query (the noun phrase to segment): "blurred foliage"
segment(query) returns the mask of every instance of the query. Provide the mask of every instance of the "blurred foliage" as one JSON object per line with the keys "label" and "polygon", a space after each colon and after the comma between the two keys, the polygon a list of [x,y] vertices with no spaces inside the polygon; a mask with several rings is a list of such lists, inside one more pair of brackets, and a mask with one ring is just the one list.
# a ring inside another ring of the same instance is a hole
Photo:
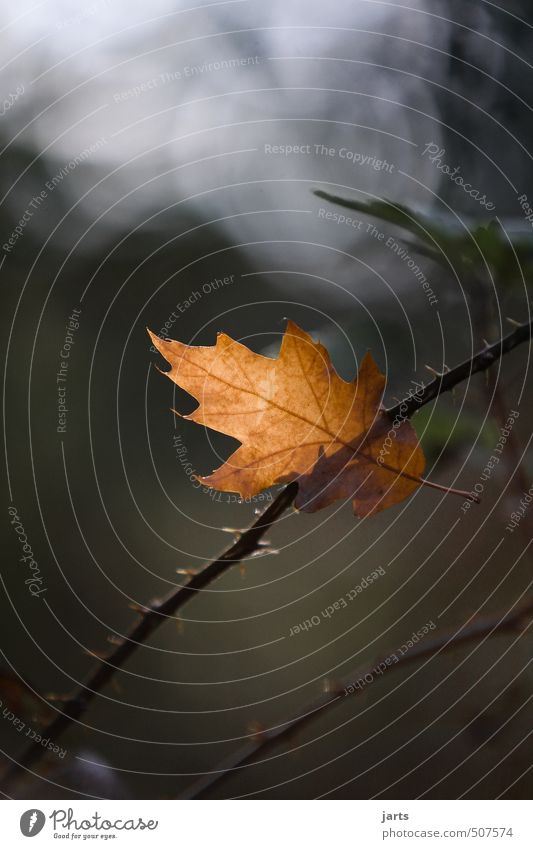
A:
{"label": "blurred foliage", "polygon": [[349,209],[354,210],[398,227],[416,237],[416,241],[404,239],[405,244],[415,251],[439,264],[448,272],[459,269],[472,275],[479,276],[488,270],[495,282],[508,287],[533,279],[533,242],[531,237],[509,235],[496,220],[479,223],[471,230],[465,227],[456,232],[435,214],[420,213],[407,206],[383,199],[362,202],[335,196],[318,189],[314,194],[322,199]]}

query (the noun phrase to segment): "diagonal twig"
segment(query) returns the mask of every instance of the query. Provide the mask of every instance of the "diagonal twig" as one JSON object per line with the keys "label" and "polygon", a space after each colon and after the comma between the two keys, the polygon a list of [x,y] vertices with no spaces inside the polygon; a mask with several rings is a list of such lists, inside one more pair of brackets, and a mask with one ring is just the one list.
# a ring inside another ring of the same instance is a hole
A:
{"label": "diagonal twig", "polygon": [[[264,756],[282,741],[288,739],[296,730],[300,731],[320,713],[341,704],[344,699],[358,694],[377,680],[376,669],[381,669],[380,679],[384,673],[401,665],[405,666],[448,650],[453,650],[464,644],[505,632],[526,630],[533,620],[533,597],[510,613],[488,617],[477,617],[466,622],[459,630],[442,632],[410,649],[392,665],[389,660],[398,648],[377,659],[370,665],[355,670],[346,677],[330,685],[328,692],[322,693],[304,707],[296,714],[275,727],[256,734],[236,752],[223,761],[211,772],[190,786],[179,799],[200,799],[241,770],[257,762],[258,755]],[[369,682],[365,682],[365,676],[372,678]],[[358,684],[363,679],[364,685]]]}
{"label": "diagonal twig", "polygon": [[[219,577],[233,565],[252,554],[258,549],[261,538],[293,502],[298,490],[298,484],[293,482],[280,492],[274,501],[248,530],[222,554],[192,578],[186,585],[181,587],[156,604],[142,608],[141,617],[115,649],[105,657],[99,659],[99,664],[80,689],[63,702],[61,712],[45,727],[41,736],[54,741],[74,722],[84,713],[97,694],[113,677],[140,645],[144,643],[168,617],[173,615],[197,593]],[[532,337],[533,321],[518,326],[512,333],[492,345],[487,346],[474,356],[438,377],[414,395],[410,393],[403,401],[385,411],[392,420],[397,416],[408,418],[419,408],[477,372],[485,370],[518,345]],[[23,754],[19,762],[13,764],[4,775],[3,782],[7,787],[23,769],[28,769],[42,758],[47,751],[38,743],[34,741]]]}

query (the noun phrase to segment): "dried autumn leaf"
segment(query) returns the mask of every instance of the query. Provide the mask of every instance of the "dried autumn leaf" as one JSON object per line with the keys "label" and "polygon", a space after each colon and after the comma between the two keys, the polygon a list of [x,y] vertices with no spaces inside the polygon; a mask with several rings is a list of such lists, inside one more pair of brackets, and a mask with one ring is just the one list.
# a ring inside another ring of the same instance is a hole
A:
{"label": "dried autumn leaf", "polygon": [[375,513],[402,501],[420,485],[425,461],[414,430],[407,420],[394,427],[395,438],[384,443],[391,428],[391,421],[380,406],[386,379],[368,352],[354,381],[346,382],[336,372],[326,349],[295,324],[289,320],[277,359],[261,356],[220,332],[215,346],[189,346],[178,341],[161,340],[149,331],[154,345],[171,366],[166,375],[200,402],[198,408],[185,418],[238,439],[242,444],[223,465],[207,477],[197,478],[204,484],[219,490],[237,492],[243,497],[249,497],[272,485],[298,479],[299,487],[295,507],[312,513],[340,498],[352,498],[354,513],[361,517]]}

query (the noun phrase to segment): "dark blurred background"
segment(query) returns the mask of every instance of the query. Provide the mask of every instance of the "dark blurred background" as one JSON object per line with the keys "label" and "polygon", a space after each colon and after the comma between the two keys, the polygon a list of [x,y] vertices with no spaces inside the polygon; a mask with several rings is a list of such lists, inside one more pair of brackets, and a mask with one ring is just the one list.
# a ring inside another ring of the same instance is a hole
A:
{"label": "dark blurred background", "polygon": [[[528,321],[531,228],[525,203],[533,203],[532,5],[527,2],[314,2],[241,0],[211,4],[98,0],[84,6],[51,0],[36,7],[25,1],[4,9],[0,173],[0,208],[6,485],[3,532],[0,699],[36,731],[62,704],[47,697],[68,692],[95,666],[90,651],[102,652],[133,623],[132,604],[159,598],[184,579],[175,570],[199,568],[232,540],[223,527],[244,528],[266,501],[238,505],[195,489],[185,467],[207,474],[236,447],[234,441],[173,416],[172,407],[188,413],[194,404],[153,368],[164,363],[151,349],[145,327],[192,344],[212,344],[220,330],[262,352],[274,356],[288,316],[327,345],[342,376],[350,379],[368,348],[387,375],[387,404],[435,368],[455,364],[511,329],[505,318]],[[237,566],[159,630],[58,743],[68,751],[62,759],[53,753],[4,793],[21,797],[174,797],[242,743],[253,728],[274,726],[339,677],[397,647],[431,620],[444,629],[459,627],[471,613],[508,610],[531,584],[531,513],[512,534],[504,530],[531,479],[531,383],[527,344],[485,375],[477,376],[415,417],[433,481],[470,490],[480,478],[511,410],[520,412],[499,466],[484,484],[482,505],[463,512],[461,499],[421,489],[409,501],[370,520],[356,520],[348,502],[311,516],[289,512],[268,537],[278,552]],[[232,777],[215,795],[293,798],[340,797],[527,798],[531,791],[531,641],[508,634],[390,674],[316,720],[266,761]],[[321,612],[379,566],[386,572],[350,605],[308,632],[289,638],[290,627]],[[32,598],[8,507],[16,507],[47,592]],[[432,233],[433,251],[399,221],[384,220],[370,204],[381,198],[404,205]],[[0,741],[5,766],[28,742],[2,714]],[[385,243],[391,237],[406,248],[437,296],[431,304],[411,266]],[[439,169],[437,159],[458,172],[492,207],[489,211]],[[313,194],[318,189],[367,206],[352,212]],[[325,213],[343,214],[361,223],[343,223]],[[58,387],[68,411],[60,421]]]}

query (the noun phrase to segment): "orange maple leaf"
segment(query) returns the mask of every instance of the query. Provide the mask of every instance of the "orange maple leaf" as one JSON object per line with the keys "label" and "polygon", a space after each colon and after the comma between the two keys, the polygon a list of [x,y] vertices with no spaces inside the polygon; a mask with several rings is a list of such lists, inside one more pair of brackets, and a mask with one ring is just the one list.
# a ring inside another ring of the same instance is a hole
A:
{"label": "orange maple leaf", "polygon": [[220,332],[215,346],[189,346],[180,342],[160,339],[149,331],[154,345],[171,366],[166,375],[200,403],[193,413],[183,417],[238,439],[242,444],[221,467],[199,481],[215,489],[240,493],[241,497],[249,497],[272,485],[297,480],[299,487],[295,507],[306,512],[313,512],[341,498],[352,498],[354,513],[361,517],[375,513],[402,501],[423,483],[424,456],[413,428],[407,419],[394,426],[394,438],[386,440],[393,425],[380,405],[386,380],[371,355],[366,353],[355,380],[346,383],[336,372],[326,349],[290,320],[276,360],[257,354]]}

